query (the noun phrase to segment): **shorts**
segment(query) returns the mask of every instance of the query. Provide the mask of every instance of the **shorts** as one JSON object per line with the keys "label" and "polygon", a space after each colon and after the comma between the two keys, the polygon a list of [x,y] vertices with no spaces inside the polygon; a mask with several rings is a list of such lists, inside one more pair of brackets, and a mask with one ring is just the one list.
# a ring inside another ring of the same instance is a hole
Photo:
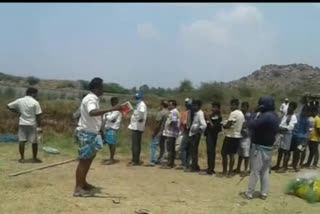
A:
{"label": "shorts", "polygon": [[250,155],[250,145],[251,143],[250,138],[244,138],[240,140],[240,145],[238,151],[238,155],[242,157],[249,157]]}
{"label": "shorts", "polygon": [[304,151],[307,145],[308,140],[305,140],[294,137],[292,137],[290,149],[290,151],[294,152],[294,150],[295,152],[298,148],[301,152]]}
{"label": "shorts", "polygon": [[283,150],[288,151],[290,151],[292,136],[292,134],[281,134],[280,144],[280,148]]}
{"label": "shorts", "polygon": [[19,126],[18,137],[20,142],[26,142],[26,141],[31,143],[36,144],[38,143],[37,136],[37,131],[36,126],[20,125]]}
{"label": "shorts", "polygon": [[225,137],[222,148],[221,153],[223,155],[236,154],[238,150],[240,143],[241,138],[235,138]]}
{"label": "shorts", "polygon": [[107,129],[104,135],[105,135],[104,143],[110,145],[115,145],[117,141],[117,136],[118,130],[112,129]]}
{"label": "shorts", "polygon": [[77,133],[78,141],[79,139],[79,144],[78,155],[79,153],[78,159],[83,160],[93,159],[96,155],[97,151],[101,149],[103,146],[103,141],[101,135],[87,132],[82,131],[78,131]]}

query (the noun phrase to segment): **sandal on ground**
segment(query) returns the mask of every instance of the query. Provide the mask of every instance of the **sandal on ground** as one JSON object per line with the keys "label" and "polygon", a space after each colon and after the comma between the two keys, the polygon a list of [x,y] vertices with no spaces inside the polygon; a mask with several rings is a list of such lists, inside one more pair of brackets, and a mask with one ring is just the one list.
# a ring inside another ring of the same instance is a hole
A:
{"label": "sandal on ground", "polygon": [[82,190],[78,192],[74,192],[73,197],[92,197],[93,195],[93,193],[89,191]]}
{"label": "sandal on ground", "polygon": [[262,200],[266,200],[267,199],[267,195],[261,194],[260,197]]}
{"label": "sandal on ground", "polygon": [[134,213],[141,214],[151,214],[151,211],[146,209],[138,209],[134,211],[136,212]]}
{"label": "sandal on ground", "polygon": [[23,159],[19,159],[18,162],[21,163],[25,163],[25,160]]}
{"label": "sandal on ground", "polygon": [[238,194],[243,198],[250,200],[253,199],[253,196],[249,194],[246,192],[242,192]]}

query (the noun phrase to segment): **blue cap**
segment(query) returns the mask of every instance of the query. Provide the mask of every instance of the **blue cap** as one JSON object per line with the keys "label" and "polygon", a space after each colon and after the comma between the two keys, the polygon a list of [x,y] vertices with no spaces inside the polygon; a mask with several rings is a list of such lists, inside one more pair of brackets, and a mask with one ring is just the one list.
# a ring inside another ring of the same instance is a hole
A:
{"label": "blue cap", "polygon": [[143,94],[140,92],[139,92],[135,94],[135,99],[141,100],[142,98],[143,100]]}

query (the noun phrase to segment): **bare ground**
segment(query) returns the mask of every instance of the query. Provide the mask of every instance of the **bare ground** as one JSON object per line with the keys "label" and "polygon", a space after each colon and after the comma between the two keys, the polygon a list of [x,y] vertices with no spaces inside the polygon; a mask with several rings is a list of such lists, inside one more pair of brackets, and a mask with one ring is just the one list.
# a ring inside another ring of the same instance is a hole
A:
{"label": "bare ground", "polygon": [[[173,214],[178,213],[186,214],[209,213],[230,214],[234,213],[241,214],[276,213],[305,214],[319,213],[320,203],[314,204],[309,204],[303,200],[296,197],[284,194],[284,190],[290,179],[295,178],[297,174],[290,172],[283,174],[271,173],[271,191],[268,199],[264,201],[260,199],[246,200],[238,196],[239,192],[246,189],[248,181],[248,176],[239,184],[240,177],[226,178],[211,177],[174,170],[144,167],[126,167],[129,157],[118,157],[121,163],[111,166],[100,165],[103,153],[99,153],[93,164],[88,176],[88,181],[102,188],[101,198],[97,197],[91,198],[76,198],[72,196],[75,181],[74,175],[77,162],[68,163],[64,165],[33,172],[15,177],[8,177],[8,174],[72,158],[72,156],[62,155],[46,155],[41,150],[39,155],[45,163],[39,164],[28,163],[22,164],[18,163],[17,144],[13,145],[0,145],[0,213],[33,213],[66,213],[70,214],[77,213],[132,214],[137,209],[145,208],[156,214]],[[31,157],[30,145],[26,151],[26,158]],[[202,169],[206,167],[205,161],[201,160]],[[113,203],[113,199],[121,200],[119,204]],[[221,166],[218,161],[217,171],[221,171]],[[143,160],[148,160],[148,156],[143,156]]]}

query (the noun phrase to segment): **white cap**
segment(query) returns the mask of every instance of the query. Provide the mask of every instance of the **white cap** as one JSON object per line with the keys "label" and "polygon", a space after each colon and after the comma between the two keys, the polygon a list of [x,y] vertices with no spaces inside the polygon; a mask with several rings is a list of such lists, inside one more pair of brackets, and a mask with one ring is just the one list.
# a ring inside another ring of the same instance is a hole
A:
{"label": "white cap", "polygon": [[185,98],[185,102],[189,102],[191,100],[189,98]]}
{"label": "white cap", "polygon": [[285,98],[285,101],[289,101],[289,99],[287,98]]}

